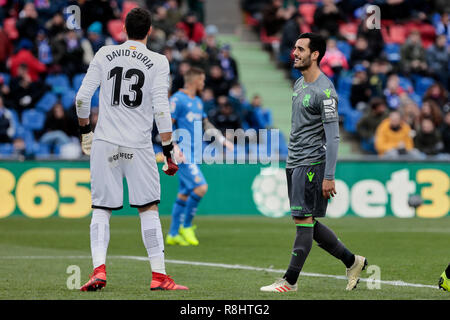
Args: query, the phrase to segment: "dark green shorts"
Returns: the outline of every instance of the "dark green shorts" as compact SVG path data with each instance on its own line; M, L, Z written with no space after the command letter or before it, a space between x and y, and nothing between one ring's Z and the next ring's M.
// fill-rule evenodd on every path
M301 218L306 217L325 217L328 202L329 201L322 196L322 183L324 178L325 166L325 162L320 163L320 164L308 166L301 166L294 168L287 168L286 171L287 178L288 194L292 216Z

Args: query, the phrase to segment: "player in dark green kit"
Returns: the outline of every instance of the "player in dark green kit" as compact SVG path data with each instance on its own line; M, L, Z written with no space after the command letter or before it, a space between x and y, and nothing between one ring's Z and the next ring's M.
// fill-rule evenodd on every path
M288 149L289 149L286 170L290 207L297 231L290 264L283 278L270 285L262 287L260 291L271 292L288 292L297 290L297 282L300 272L312 246L313 240L322 248L335 257L339 259L346 265L348 282L346 289L351 290L355 288L359 280L361 272L367 264L367 258L352 254L330 229L315 219L325 216L328 200L336 194L334 178L338 151L339 137L338 98L333 84L322 72L318 66L325 53L326 47L325 41L321 36L310 33L303 33L296 42L294 53L294 68L299 69L303 76L295 82L292 100L292 124Z

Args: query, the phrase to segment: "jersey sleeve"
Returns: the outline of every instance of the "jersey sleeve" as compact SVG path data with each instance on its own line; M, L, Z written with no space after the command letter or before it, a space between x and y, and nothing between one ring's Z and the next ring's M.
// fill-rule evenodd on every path
M159 133L164 133L172 131L172 122L169 104L168 95L170 70L168 61L166 57L162 55L162 58L157 66L154 66L159 69L157 69L153 80L152 87L151 91L153 99L153 109L155 121L158 128Z
M76 110L78 118L88 118L90 113L91 101L93 95L101 83L102 70L101 65L101 60L102 50L100 49L96 54L93 59L90 63L88 70L83 80L80 88L76 96Z
M338 110L338 98L334 89L332 88L327 88L317 95L317 102L320 107L321 116L323 123L339 121Z

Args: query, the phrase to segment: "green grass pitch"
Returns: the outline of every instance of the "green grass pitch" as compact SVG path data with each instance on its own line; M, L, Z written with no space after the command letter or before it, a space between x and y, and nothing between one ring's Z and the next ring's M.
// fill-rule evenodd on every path
M108 253L107 266L108 284L102 291L86 293L68 289L66 284L68 276L67 266L78 265L81 271L81 285L86 281L92 269L89 244L89 230L90 218L70 220L57 218L42 220L33 220L21 217L12 217L0 221L0 299L178 299L183 300L200 299L237 299L241 300L266 299L450 299L450 293L427 287L398 286L382 283L380 289L369 289L366 282L360 282L357 289L350 292L345 291L346 280L327 277L300 276L298 292L281 294L261 293L258 288L271 283L283 274L265 271L232 269L213 266L167 263L166 270L179 283L190 287L189 291L150 292L149 288L151 277L149 262L116 257L120 255L145 257L146 253L141 238L139 219L137 215L132 217L111 217L111 238ZM370 265L380 266L382 282L400 280L407 283L437 286L438 278L450 261L450 219L402 219L396 218L368 219L347 217L339 219L322 219L354 253L366 256ZM166 246L166 259L175 260L280 269L285 269L289 262L295 228L290 218L273 219L262 217L228 216L198 216L195 221L200 242L199 247L176 247ZM342 276L346 274L344 265L314 244L303 270L307 273ZM164 233L168 230L170 219L164 215L162 222ZM362 277L367 279L370 275L364 271Z

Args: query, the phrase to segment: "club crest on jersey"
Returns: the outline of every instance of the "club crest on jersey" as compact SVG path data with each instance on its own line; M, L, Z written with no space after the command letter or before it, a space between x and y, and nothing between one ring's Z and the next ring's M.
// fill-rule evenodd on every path
M302 103L304 107L309 107L310 103L311 94L310 96L310 94L306 94L303 99Z

